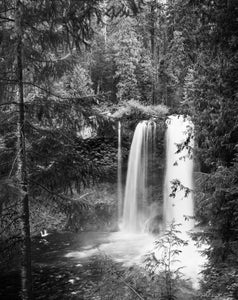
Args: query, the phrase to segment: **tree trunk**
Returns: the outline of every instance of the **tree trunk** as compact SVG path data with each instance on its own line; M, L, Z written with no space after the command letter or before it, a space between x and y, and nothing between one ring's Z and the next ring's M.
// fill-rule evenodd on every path
M163 75L161 84L162 88L162 94L161 96L162 100L162 104L169 105L169 107L171 103L168 102L168 78L166 74L166 62L164 62L163 67ZM167 29L168 31L166 18L164 18L163 30L162 34L163 42L163 46L162 53L163 57L166 57L167 50L168 48L168 34Z
M21 15L21 0L16 0L16 17L15 21L17 37L17 71L18 93L17 93L19 105L18 135L18 175L20 192L21 222L22 245L21 246L22 255L21 262L21 281L22 285L21 290L21 298L24 300L28 300L32 299L32 287L31 264L31 243L30 232L29 213L28 192L27 173L26 160L25 137L25 111L24 102L23 79L23 70L22 47L23 47L22 40Z
M157 70L157 65L155 64L156 60L156 50L155 35L155 31L156 13L156 2L153 0L150 5L150 18L151 16L150 23L150 31L151 49L151 54L153 65L155 66L155 70L156 70ZM156 83L157 71L154 72L156 73L153 75L152 90L152 104L155 104L156 102Z

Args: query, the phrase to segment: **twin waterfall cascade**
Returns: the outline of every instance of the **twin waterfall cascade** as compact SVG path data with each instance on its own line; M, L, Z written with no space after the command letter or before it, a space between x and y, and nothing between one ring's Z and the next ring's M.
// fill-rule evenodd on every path
M147 184L148 180L148 168L150 164L149 158L154 155L153 152L155 147L156 127L156 123L152 121L141 121L137 126L135 130L131 146L129 157L127 174L122 221L122 230L129 232L142 232L145 222L149 216L149 210L147 200L147 196L148 188Z
M193 160L192 155L194 143L193 137L194 131L192 122L186 117L173 115L169 117L166 122L167 127L165 136L166 162L158 160L164 156L163 150L159 153L163 142L159 128L153 120L143 121L138 124L135 130L129 155L124 200L122 196L122 127L118 122L118 215L120 222L120 231L110 233L107 237L104 233L97 241L98 233L91 239L86 247L82 247L80 251L70 252L68 257L76 257L80 259L100 253L105 253L117 262L123 263L126 267L137 265L145 267L144 254L153 253L157 261L170 260L170 271L175 272L182 267L181 271L186 278L191 280L195 289L199 287L201 267L206 261L200 253L195 241L191 238L189 230L193 229L194 221L190 217L194 215L193 198ZM173 242L164 243L164 230L173 222L183 224L178 229L176 236L187 242L186 247ZM163 242L162 248L155 248L155 240ZM178 257L170 256L167 251L177 251ZM164 271L163 262L155 272ZM162 169L165 165L164 178Z
M165 174L163 192L163 212L157 212L157 214L163 215L163 223L165 228L173 222L182 225L181 231L185 232L193 228L194 224L193 215L194 215L193 198L193 160L192 156L193 144L193 124L189 119L182 116L173 115L169 117L166 122L167 126L165 141L166 141L166 153ZM152 168L155 163L155 153L156 123L153 121L142 121L137 126L134 133L129 156L126 184L122 220L122 230L126 232L134 232L139 233L144 231L145 223L149 218L155 216L155 211L151 217L148 202L148 181L153 174Z

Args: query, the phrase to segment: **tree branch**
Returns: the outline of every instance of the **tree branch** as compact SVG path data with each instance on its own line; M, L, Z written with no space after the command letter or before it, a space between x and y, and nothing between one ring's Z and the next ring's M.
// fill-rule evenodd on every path
M41 86L38 85L31 82L23 82L23 84L30 85L35 87L45 92L50 95L55 97L59 99L66 100L83 100L89 98L95 98L96 95L92 95L81 97L63 97L54 93L51 91L41 87Z
M24 85L30 85L39 89L50 95L59 99L66 100L81 100L90 99L95 99L97 97L102 96L108 93L103 93L95 95L90 95L82 97L63 97L54 93L51 91L38 85L33 83L34 82L23 82ZM7 83L5 84L17 84L17 80L13 80L0 78L0 81L3 81ZM27 103L26 101L25 105Z
M12 102L10 102L0 103L0 107L3 106L15 104L13 105L19 105L19 103L14 101Z
M32 183L37 185L49 193L49 194L54 195L58 197L62 200L65 201L66 199L57 193L54 192L50 190L44 186L39 183L34 181L30 179L29 178L30 183L31 181Z
M20 149L16 154L15 158L14 158L10 172L8 178L8 180L11 176L16 162L20 152Z
M67 200L71 202L73 200L65 196L62 196L59 194L49 190L49 189L39 183L32 180L28 180L37 185L49 193L56 196L57 197L58 197L64 201L65 201ZM86 193L84 194L77 199L76 200L76 201L81 199L88 195L89 194L91 193ZM90 204L87 205L90 206Z
M14 9L16 8L12 7L5 10L1 11L0 10L0 14L5 13L11 10L16 10Z
M128 288L132 290L132 291L139 299L144 300L144 298L140 296L136 290L122 278L119 277L120 280L121 278L121 280Z
M0 20L1 19L6 21L15 22L15 20L10 18L0 16Z

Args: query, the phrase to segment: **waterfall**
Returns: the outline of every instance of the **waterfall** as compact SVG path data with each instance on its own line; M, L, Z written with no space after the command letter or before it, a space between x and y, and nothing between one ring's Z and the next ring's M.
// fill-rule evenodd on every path
M156 128L156 124L152 121L141 121L137 126L135 130L130 150L129 157L127 175L125 193L123 214L122 225L122 230L129 232L142 232L144 225L149 213L147 199L147 191L148 171L149 157L151 154L153 146L151 145L155 143L154 139Z
M144 268L144 255L150 253L161 263L155 269L155 274L165 270L163 262L169 262L171 272L176 273L179 269L185 275L185 279L191 279L195 287L198 287L201 271L201 267L205 262L204 257L200 255L200 250L187 231L193 228L193 220L183 216L193 216L193 178L193 165L192 152L194 144L193 137L193 124L189 119L182 116L170 116L167 121L166 142L166 154L164 188L164 208L160 209L162 202L160 188L156 190L154 185L163 185L159 181L161 172L156 173L156 169L161 166L157 161L159 156L157 143L159 135L154 121L143 121L138 124L135 130L129 155L124 202L121 231L112 233L106 238L104 234L98 239L94 237L87 247L82 247L80 252L76 251L69 253L66 257L76 257L80 260L85 257L95 255L95 253L105 253L117 262L121 262L127 267L136 264ZM182 223L182 228L178 228L181 234L176 231L176 235L188 244L184 247L174 243L172 235L172 243L165 242L168 236L163 233L162 217L165 224L171 224L174 219L176 223ZM118 200L121 201L121 124L118 122ZM180 253L176 259L165 253ZM163 242L163 247L155 247L155 242ZM118 211L123 207L119 201ZM147 232L156 234L156 238L152 235Z
M192 229L194 225L194 220L188 217L194 216L193 191L193 161L192 156L193 142L193 124L189 119L182 116L170 116L167 121L166 142L166 167L164 187L164 205L163 212L165 227L173 221L177 224L181 224L183 226L178 230L184 231ZM181 147L183 145L186 147Z

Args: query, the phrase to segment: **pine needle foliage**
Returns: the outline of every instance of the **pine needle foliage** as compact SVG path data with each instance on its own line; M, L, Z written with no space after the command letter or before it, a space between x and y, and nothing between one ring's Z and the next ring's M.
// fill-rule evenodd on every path
M208 258L208 263L204 271L204 280L202 286L202 291L207 299L217 299L221 298L232 299L237 299L237 253L236 249L238 239L237 230L238 226L237 221L237 125L237 114L238 110L237 101L237 49L238 37L236 12L238 7L236 1L217 1L212 2L206 1L189 1L183 6L187 11L186 15L189 16L188 9L190 8L194 15L192 31L193 36L188 37L192 59L185 78L183 110L192 115L195 126L195 134L197 145L196 155L200 162L200 168L201 184L199 185L198 214L199 219L207 224L205 231L200 234L200 238L207 241L209 246L205 253Z

